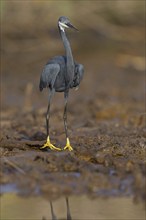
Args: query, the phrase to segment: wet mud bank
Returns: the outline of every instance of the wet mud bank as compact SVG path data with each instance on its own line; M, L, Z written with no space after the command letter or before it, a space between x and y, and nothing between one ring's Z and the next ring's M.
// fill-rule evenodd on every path
M2 76L3 81L2 90L1 127L0 151L1 157L0 183L2 187L2 193L7 191L15 191L21 195L47 195L51 198L57 198L61 196L76 195L86 194L92 197L131 196L135 198L145 200L146 193L145 188L145 156L146 138L144 96L145 98L144 79L144 72L134 69L134 67L120 67L116 59L117 54L107 55L102 54L91 56L88 53L88 59L82 55L81 63L85 63L85 75L79 90L70 92L68 111L68 117L69 133L71 144L74 149L72 152L65 151L57 152L49 150L41 150L40 147L46 142L46 134L45 117L47 105L47 90L43 93L39 93L38 86L40 72L38 71L34 79L34 72L23 75L16 73L10 69ZM62 117L64 105L63 94L56 94L52 101L50 126L52 143L56 146L62 148L65 146L65 137ZM38 63L38 70L42 64Z
M26 114L16 111L12 111L2 113L3 118L3 127L1 139L1 179L2 193L7 191L14 191L21 195L46 195L50 198L57 198L61 196L76 195L86 194L92 197L129 196L136 198L145 199L145 162L146 130L144 126L127 125L113 121L99 121L95 127L95 119L92 119L86 126L80 122L79 126L75 127L74 117L70 111L69 114L74 128L70 132L70 139L74 149L72 152L64 151L58 152L50 150L41 150L40 148L45 141L46 136L45 131L44 121L45 112L40 113L36 109L35 112L31 111ZM53 144L59 147L63 147L65 143L65 137L63 128L59 128L56 121L60 120L60 110L52 122L54 126L51 135ZM77 115L75 120L80 120ZM38 129L40 123L42 126Z

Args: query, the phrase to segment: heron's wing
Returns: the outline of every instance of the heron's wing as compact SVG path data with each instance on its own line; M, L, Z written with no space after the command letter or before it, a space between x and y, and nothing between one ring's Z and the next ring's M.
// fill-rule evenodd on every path
M72 87L75 87L79 86L80 83L83 77L84 73L84 68L82 64L76 64L75 69L75 77L74 78Z
M44 68L40 78L40 82L39 87L41 92L44 89L42 88L50 87L51 90L53 87L57 76L60 71L60 65L58 64L52 63L54 64L47 64Z

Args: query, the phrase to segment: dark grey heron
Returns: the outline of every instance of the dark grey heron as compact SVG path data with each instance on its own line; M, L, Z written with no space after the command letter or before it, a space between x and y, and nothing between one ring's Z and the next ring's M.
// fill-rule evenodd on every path
M66 136L66 145L63 150L69 149L67 150L72 151L73 149L70 144L70 141L68 136L67 121L67 104L68 100L69 90L74 87L78 87L83 77L84 72L84 68L82 64L79 64L74 61L69 41L68 40L65 32L65 28L70 28L78 31L71 23L67 17L63 16L61 16L58 21L58 24L59 32L61 36L65 50L66 54L66 56L56 56L48 61L44 68L40 78L40 82L39 87L41 92L44 88L49 88L49 93L48 106L46 116L47 139L47 141L42 148L46 148L47 147L53 150L60 150L62 149L56 147L51 143L49 134L50 128L49 124L50 112L50 105L51 99L54 93L57 92L64 92L65 105L64 110L64 116L63 114L65 132Z

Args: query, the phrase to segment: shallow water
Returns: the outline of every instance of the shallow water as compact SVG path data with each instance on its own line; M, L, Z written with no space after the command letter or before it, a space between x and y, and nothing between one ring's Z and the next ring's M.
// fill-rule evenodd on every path
M61 198L57 200L51 201L47 198L43 199L42 197L20 197L13 193L8 193L1 196L1 220L10 220L14 219L36 220L44 219L48 220L53 219L63 219L67 220L72 219L80 219L80 220L84 219L92 220L101 219L105 220L112 219L116 219L128 220L126 219L140 220L145 219L145 211L142 203L135 204L132 198L125 198L127 197L119 198L115 198L105 199L101 198L91 199L85 196L72 196L68 198Z

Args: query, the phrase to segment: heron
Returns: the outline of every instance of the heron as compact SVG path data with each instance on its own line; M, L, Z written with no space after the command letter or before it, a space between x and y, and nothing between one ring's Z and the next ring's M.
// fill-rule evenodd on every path
M50 138L50 126L49 122L50 116L50 108L51 100L55 92L64 92L64 101L65 99L64 107L64 111L63 116L65 133L66 135L66 144L63 150L67 150L72 151L73 149L70 143L69 136L68 137L67 115L67 107L69 94L69 90L75 87L79 87L79 85L83 77L84 73L84 69L83 65L78 63L74 61L70 44L66 34L66 29L73 29L77 31L78 31L78 29L72 25L72 24L68 18L64 16L61 16L58 20L58 27L61 38L62 39L65 51L65 55L60 56L56 56L49 60L45 66L41 74L39 87L41 92L44 88L48 88L49 92L48 99L48 105L46 115L46 121L47 139L46 143L41 147L44 148L48 148L52 150L58 150L58 151L62 150L62 149L55 146L51 143Z

